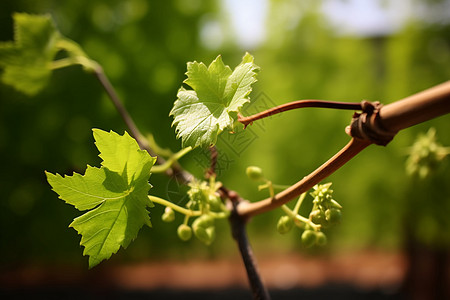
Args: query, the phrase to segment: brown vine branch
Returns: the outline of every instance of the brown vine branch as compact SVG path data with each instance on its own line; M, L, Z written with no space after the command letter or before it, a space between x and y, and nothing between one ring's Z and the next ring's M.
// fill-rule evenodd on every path
M348 144L330 159L318 168L298 182L290 187L277 194L272 198L268 198L257 202L249 203L242 203L237 209L239 214L246 217L251 217L269 211L282 205L297 197L307 191L340 168L361 151L371 144L371 142L353 138Z
M247 273L247 275L254 299L263 300L269 300L270 296L261 278L253 252L252 248L249 242L245 228L247 220L245 216L239 214L237 209L239 204L244 201L236 192L228 190L224 187L221 187L221 194L231 202L231 213L229 219L233 238L236 242Z
M274 107L267 110L250 116L244 117L240 115L238 117L238 121L246 127L254 121L258 120L286 111L301 108L311 107L322 108L326 108L346 110L361 110L361 103L341 102L330 101L324 100L319 100L309 99L307 100L300 100L291 102Z
M352 158L368 146L373 143L381 145L386 145L395 135L398 131L429 120L436 117L450 113L450 81L446 82L388 105L384 106L376 102L372 103L364 101L361 104L362 113L356 113L353 118L351 125L346 128L346 132L352 136L352 140L341 150L328 161L304 178L292 186L270 198L265 199L258 202L250 203L242 203L237 209L239 214L248 218L268 211L284 204L305 192L340 168Z
M374 103L364 102L363 114L356 113L351 124L346 130L349 135L371 141L376 144L381 145L385 145L390 142L398 131L429 120L442 115L450 113L450 81L446 82L395 102L384 106L376 102Z
M381 108L380 113L380 126L389 130L395 132L449 113L450 113L450 80L441 84L405 98L396 102L387 105Z

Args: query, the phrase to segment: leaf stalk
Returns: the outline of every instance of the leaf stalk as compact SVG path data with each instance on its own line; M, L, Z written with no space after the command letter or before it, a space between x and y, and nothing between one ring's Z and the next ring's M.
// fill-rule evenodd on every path
M176 153L174 154L167 160L162 164L153 166L152 168L152 172L156 173L160 173L165 172L172 167L174 163L175 163L181 158L192 150L192 147L188 146L188 147L182 149Z
M195 211L188 209L182 207L175 204L174 203L156 196L149 195L148 197L152 202L157 203L164 206L172 208L173 210L190 217L193 216L199 216L203 213L200 211Z

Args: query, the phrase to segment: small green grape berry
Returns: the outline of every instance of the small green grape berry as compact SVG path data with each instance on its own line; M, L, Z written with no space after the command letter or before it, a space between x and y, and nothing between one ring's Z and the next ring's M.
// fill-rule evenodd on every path
M325 220L325 216L324 212L318 209L316 209L311 212L309 217L313 223L318 224L323 224Z
M277 224L277 231L281 234L285 234L289 232L292 228L294 224L294 221L290 217L285 215L285 216L280 217Z
M263 173L261 168L254 166L249 166L248 168L247 166L246 172L247 176L251 179L255 181L260 181L264 179Z
M172 208L166 206L164 214L162 216L162 220L165 222L170 222L174 221L175 217L175 214Z
M199 240L207 245L210 245L213 241L215 237L215 228L214 226L208 227L197 226L193 226L193 230L195 235Z
M182 224L178 227L177 232L178 236L181 240L186 241L190 240L192 236L192 228L185 224Z
M327 209L325 212L325 217L327 221L331 224L336 224L340 222L342 216L341 211L340 209L332 208L331 209Z
M220 209L222 202L219 196L211 194L208 197L208 202L211 208L216 210Z
M314 245L316 243L317 237L315 232L311 230L306 230L302 233L301 238L301 240L302 244L306 247L310 247Z
M327 242L327 238L325 234L323 232L319 231L320 232L316 232L316 244L319 246L325 246Z
M196 227L208 228L209 227L214 226L214 219L212 216L205 214L203 215L202 215L196 219L194 221L192 225L193 228Z
M215 232L215 228L216 227L212 226L206 229L206 230L209 237L209 243L207 243L207 245L211 244L214 240L216 235Z

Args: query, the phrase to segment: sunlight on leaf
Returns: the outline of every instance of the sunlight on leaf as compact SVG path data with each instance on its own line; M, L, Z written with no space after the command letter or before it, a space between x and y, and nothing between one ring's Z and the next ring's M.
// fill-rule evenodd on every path
M53 60L58 50L56 44L60 38L60 34L56 29L55 25L49 15L40 16L21 13L16 13L13 15L14 23L14 33L15 41L6 42L0 43L0 65L3 69L1 76L1 81L28 95L34 95L40 91L46 84L51 74L50 62Z
M250 101L248 97L252 89L251 85L256 81L255 75L260 68L253 63L253 58L250 54L246 53L239 65L232 71L229 66L224 64L220 55L207 67L204 63L192 62L187 64L187 78L184 82L194 90L187 90L183 87L179 89L174 106L170 113L174 118L173 125L176 125L177 137L182 139L183 147L190 146L194 148L200 146L208 147L215 144L219 133L226 129L233 130L233 125L237 118L237 114L245 103Z
M146 151L140 149L136 141L126 133L122 137L114 132L110 132L94 129L94 136L96 145L100 152L100 156L103 160L101 168L88 166L84 176L76 173L71 176L62 176L58 174L52 174L46 171L47 179L53 189L65 202L74 206L80 211L91 210L73 220L70 226L83 236L80 244L85 247L83 255L89 255L89 267L91 268L118 251L121 245L125 248L135 239L139 230L144 224L151 226L150 218L146 208L154 206L148 198L148 192L151 186L148 182L150 171L156 159L151 157Z

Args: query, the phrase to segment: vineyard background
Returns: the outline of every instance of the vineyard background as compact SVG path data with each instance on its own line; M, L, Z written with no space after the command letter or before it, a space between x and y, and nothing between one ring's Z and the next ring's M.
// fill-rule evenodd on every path
M266 2L265 37L253 43L241 42L239 33L258 20L249 12L248 23L236 22L228 8L239 9L236 4L224 5L222 1L74 1L37 1L5 0L0 5L0 41L13 39L11 12L50 13L64 35L78 42L92 58L101 63L142 132L152 133L159 145L176 151L180 146L168 116L178 89L185 77L186 62L195 60L209 62L221 53L226 64L235 66L246 50L252 54L261 71L251 97L254 102L243 110L248 114L289 101L309 98L359 102L364 99L389 103L450 79L450 25L445 15L450 1L409 1L411 14L395 29L352 35L332 23L322 8L330 1L271 0ZM6 284L6 275L19 270L38 269L45 274L49 267L79 269L87 266L86 258L82 257L76 232L66 227L78 212L57 199L45 180L44 169L60 173L83 172L86 164L97 165L100 160L93 144L91 127L124 132L124 125L97 82L77 66L54 72L48 88L35 97L29 98L4 85L0 85L0 152L2 159L0 182L2 194L0 205L0 285ZM326 260L353 253L381 253L398 258L400 274L405 271L404 244L411 238L430 251L448 252L450 242L448 213L450 209L450 169L445 161L428 180L417 181L405 173L406 153L418 134L433 126L442 145L450 145L449 117L442 117L401 132L386 148L371 146L327 180L333 182L334 196L344 207L343 223L327 233L330 242L325 249L310 251L301 247L299 233L293 232L285 236L276 234L276 220L283 213L279 210L255 218L249 225L249 235L257 256L269 260L295 254L315 261ZM352 118L349 112L307 109L269 118L233 135L225 134L219 140L218 176L221 181L247 199L254 200L265 198L268 192L258 192L255 184L245 178L245 167L257 164L274 183L291 184L306 175L342 147L349 138L343 131ZM184 243L175 234L178 221L168 225L161 221L162 207L152 209L153 229L144 229L126 251L122 250L100 268L119 268L125 264L154 263L164 261L184 264L191 260L213 262L217 259L237 260L237 253L226 223L218 224L218 240L209 248L195 241ZM152 174L153 194L178 202L183 200L183 188L175 180ZM195 150L180 162L190 171L200 176L207 163L207 152ZM382 11L390 5L385 1L375 1Z

